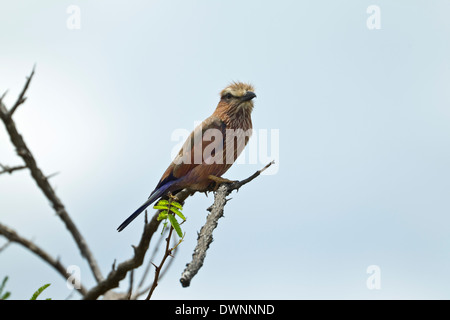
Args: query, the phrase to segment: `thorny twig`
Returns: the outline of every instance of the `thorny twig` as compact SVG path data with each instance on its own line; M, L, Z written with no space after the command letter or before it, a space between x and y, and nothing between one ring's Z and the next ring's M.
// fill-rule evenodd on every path
M162 268L166 260L169 256L172 256L172 253L176 248L183 240L183 238L179 240L179 241L173 248L169 248L170 244L171 237L173 233L174 228L171 224L170 228L169 233L166 239L166 243L165 252L163 257L161 263L157 266L152 263L155 267L155 274L153 282L149 292L147 296L146 301L150 299L155 289L158 284L158 282ZM172 200L169 197L169 207ZM169 209L167 214L172 214Z
M20 166L11 167L4 165L0 164L0 169L1 167L2 171L0 171L0 175L6 173L12 174L15 170L16 171L28 168L24 165Z

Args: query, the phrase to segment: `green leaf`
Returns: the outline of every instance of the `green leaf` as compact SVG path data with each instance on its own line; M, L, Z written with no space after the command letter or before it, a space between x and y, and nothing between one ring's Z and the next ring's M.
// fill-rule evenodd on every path
M0 295L0 300L4 300L8 299L9 295L10 297L10 292L6 292L6 293L1 296Z
M167 226L168 222L166 220L163 224L163 229L162 227L161 235L162 235Z
M162 220L167 219L168 212L169 211L166 210L162 211L159 215L157 219L157 221L161 221Z
M50 282L49 284L46 284L40 287L33 295L30 300L36 300L39 295L49 286L50 286Z
M170 210L171 211L179 216L181 219L186 220L186 219L182 213L177 209L173 207L171 207Z
M179 209L180 210L184 209L183 208L181 204L175 201L172 201L170 204L175 207Z
M168 215L168 220L169 220L172 226L175 230L180 238L181 236L182 238L183 234L181 228L178 222L175 217L171 214Z
M168 208L169 207L165 205L161 205L157 204L158 205L153 206L153 209L163 210L167 210Z
M165 199L158 201L156 205L165 205L169 204L169 201L167 200L163 200Z
M3 291L5 286L8 279L8 276L5 276L0 286L0 300L7 300L11 293L7 291L4 294Z
M8 276L5 276L0 286L0 296L5 286L7 281L8 281Z

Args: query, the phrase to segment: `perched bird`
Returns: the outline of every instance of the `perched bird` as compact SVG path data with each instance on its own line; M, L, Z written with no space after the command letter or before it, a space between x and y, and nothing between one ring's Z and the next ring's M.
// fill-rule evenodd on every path
M252 99L256 97L253 86L249 84L238 82L233 82L220 92L220 100L213 114L194 129L175 158L162 176L159 182L147 200L129 217L116 230L121 231L151 204L162 197L186 188L192 191L210 191L213 185L230 181L221 177L231 166L247 144L251 134L252 128L251 113L254 106Z

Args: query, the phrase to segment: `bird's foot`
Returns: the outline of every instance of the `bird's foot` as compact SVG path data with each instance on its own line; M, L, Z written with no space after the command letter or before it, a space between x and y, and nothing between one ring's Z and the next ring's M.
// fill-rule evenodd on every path
M168 193L168 197L172 200L176 202L179 202L179 199L170 192Z
M210 176L209 174L208 179L213 181L215 184L213 188L212 187L212 191L217 191L218 187L223 183L231 183L229 184L236 182L236 181L231 180L224 178L211 175Z

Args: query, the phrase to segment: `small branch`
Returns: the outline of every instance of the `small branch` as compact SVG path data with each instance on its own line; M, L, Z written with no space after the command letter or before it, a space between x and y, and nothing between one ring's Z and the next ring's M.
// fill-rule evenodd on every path
M0 253L6 249L11 243L12 243L9 239L4 245L0 247Z
M26 99L25 94L28 89L30 83L32 79L35 72L35 65L29 77L27 77L27 80L23 89L18 98L16 102L11 109L8 114L8 117L10 117L10 119L18 107L26 101Z
M210 211L205 224L201 229L199 235L198 233L197 245L192 256L192 261L186 265L186 267L181 276L180 281L183 287L188 287L192 279L203 265L206 253L213 239L212 233L218 224L218 220L223 216L225 206L227 201L226 197L234 190L237 190L244 185L250 182L261 174L265 170L275 162L273 160L263 168L244 180L231 183L222 183L214 194L214 204L207 210Z
M149 292L146 298L146 301L150 299L155 289L158 284L158 281L160 273L166 259L170 256L173 249L169 249L170 241L173 231L174 228L171 225L170 230L168 236L166 239L166 244L165 253L161 262L159 266L156 266L155 274L153 283Z
M46 176L46 180L47 179L53 178L53 177L58 175L60 172L57 172L53 173L49 175Z
M149 261L144 271L138 286L135 290L134 294L132 295L131 300L135 300L144 294L147 295L153 284L153 282L145 287L145 281L150 270L153 270L153 267L156 268L158 267L152 262L154 259L162 240L168 238L161 235L158 239L154 246L154 249L151 256L149 257ZM161 272L158 279L160 281L164 276L169 269L174 260L176 251L174 250L172 254L173 259L170 259L165 265L167 266ZM173 243L174 249L177 244L176 240L173 236ZM167 229L167 233L169 232Z
M8 92L8 90L6 90L0 98L0 103L1 105L2 101Z
M276 162L273 160L260 170L255 172L255 173L246 179L239 181L233 182L233 183L229 185L228 190L229 191L227 195L233 191L234 190L239 190L239 188L255 179L256 178L264 171L268 168L273 164Z
M134 277L134 273L132 269L130 272L130 279L129 290L127 296L127 300L130 300L132 296L133 285Z
M150 300L151 297L156 287L157 287L160 276L161 271L166 260L170 255L173 259L173 257L172 253L176 248L183 240L183 238L181 238L177 244L176 243L174 247L170 248L169 249L171 237L173 233L174 229L174 225L171 221L171 226L169 232L169 233L166 239L166 243L165 252L162 260L159 266L155 266L156 270L155 271L154 279L149 292L147 296L146 300ZM175 216L175 214L171 212L171 203L174 198L170 193L169 195L169 200L167 208L167 214Z
M140 281L136 289L136 294L133 296L137 296L149 291L151 287L151 285L146 289L143 290L141 289L144 285L147 277L153 265L156 269L156 265L152 262L156 256L157 253L160 247L162 239L164 239L163 235L161 234L154 246L152 253L149 258L149 261L143 273ZM169 231L165 230L163 231L169 233L167 232Z
M1 167L2 171L0 171L0 175L6 173L12 174L12 172L20 170L25 169L28 167L24 165L20 166L11 167L0 164L0 169Z
M42 249L36 245L32 242L22 237L16 232L10 228L0 223L0 234L7 238L10 242L14 242L19 244L31 251L53 267L57 272L67 280L71 276L67 273L67 269L60 263L59 259L55 259ZM76 288L83 296L87 291L81 284L80 287Z

